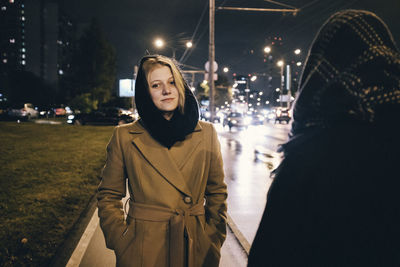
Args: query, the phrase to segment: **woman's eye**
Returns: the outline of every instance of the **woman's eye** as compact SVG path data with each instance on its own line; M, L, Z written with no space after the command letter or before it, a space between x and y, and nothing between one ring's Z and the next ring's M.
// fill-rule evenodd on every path
M158 86L158 84L154 84L150 87L155 88L159 87Z
M175 81L171 81L170 83L171 85L175 85Z

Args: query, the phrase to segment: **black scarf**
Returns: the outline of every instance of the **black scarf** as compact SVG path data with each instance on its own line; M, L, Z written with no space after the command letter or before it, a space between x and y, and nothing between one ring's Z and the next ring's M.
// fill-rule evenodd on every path
M150 96L147 79L143 69L143 63L149 58L155 56L144 56L140 62L135 87L135 102L140 118L140 122L146 129L152 137L162 145L169 149L178 141L183 141L187 135L193 132L199 120L199 110L197 101L195 97L186 82L184 80L185 92L185 98L184 115L176 109L171 120L166 120L163 115L163 114L154 104Z

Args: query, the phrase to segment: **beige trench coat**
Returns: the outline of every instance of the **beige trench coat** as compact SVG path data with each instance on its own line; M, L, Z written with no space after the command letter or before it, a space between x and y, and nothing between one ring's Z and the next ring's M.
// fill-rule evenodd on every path
M178 142L169 150L154 140L138 121L130 124L116 127L107 148L107 158L98 190L98 207L101 227L105 237L107 247L115 251L118 266L160 267L165 266L175 267L188 266L219 266L220 250L226 236L227 187L224 181L224 175L219 143L216 132L212 124L200 121L193 132L183 142ZM126 177L128 181L128 188L131 198L126 218L124 220L124 209L121 200L126 194Z

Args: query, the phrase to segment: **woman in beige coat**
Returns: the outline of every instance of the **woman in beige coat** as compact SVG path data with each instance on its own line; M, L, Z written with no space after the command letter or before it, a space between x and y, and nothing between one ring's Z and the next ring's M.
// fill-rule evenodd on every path
M162 266L178 267L185 266L218 266L220 258L220 249L225 239L226 233L227 188L225 182L220 147L215 129L212 124L200 121L197 102L173 61L168 58L159 55L145 57L141 60L136 82L136 95L135 99L140 119L130 124L116 127L107 148L107 159L102 175L102 179L98 189L98 204L100 221L107 247L115 251L118 266ZM121 200L126 194L126 184L129 191L129 209L122 206ZM127 214L125 219L124 210Z

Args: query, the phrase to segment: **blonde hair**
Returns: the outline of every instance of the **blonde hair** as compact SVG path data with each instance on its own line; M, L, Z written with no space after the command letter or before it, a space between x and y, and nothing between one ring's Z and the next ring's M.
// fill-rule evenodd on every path
M153 57L149 57L146 61L143 62L143 69L146 76L147 82L149 78L149 73L156 68L164 66L168 67L170 69L173 76L176 88L177 88L179 97L178 102L178 109L182 115L184 113L185 95L185 82L180 71L175 62L171 59L167 57L159 55Z

